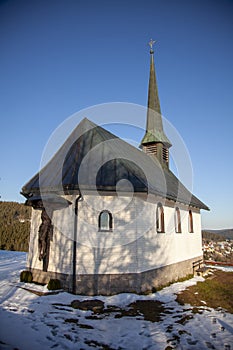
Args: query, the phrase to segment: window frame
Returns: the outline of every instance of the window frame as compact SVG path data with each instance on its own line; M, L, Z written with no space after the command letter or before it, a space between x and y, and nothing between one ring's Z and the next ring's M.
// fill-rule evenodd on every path
M164 209L162 203L158 203L157 205L156 212L156 229L157 233L165 233L165 226L164 213Z
M181 218L180 208L178 207L176 207L175 210L175 229L176 233L182 233Z
M101 232L112 232L113 230L113 217L111 212L107 210L104 210L99 213L98 222L98 231ZM106 213L108 214L108 228L102 228L103 226L103 224L101 228L101 216Z
M188 229L189 233L194 233L193 222L193 214L191 208L188 213Z

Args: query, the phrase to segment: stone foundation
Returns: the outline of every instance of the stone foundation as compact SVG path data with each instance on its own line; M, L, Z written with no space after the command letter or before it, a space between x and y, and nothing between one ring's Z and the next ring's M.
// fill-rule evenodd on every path
M58 273L52 272L51 271L45 272L41 270L37 269L29 268L27 269L32 272L33 278L33 282L39 283L42 284L48 284L49 280L52 279L59 279L61 283L62 288L67 291L71 292L72 280L72 276L67 274Z
M146 293L191 274L193 274L193 263L198 260L202 259L204 257L200 256L195 258L147 271L139 273L113 274L85 275L78 275L76 279L76 293L86 295L111 295L125 292L142 293ZM50 272L46 272L36 269L30 269L33 275L33 281L47 284L51 278L60 280L63 289L72 293L72 275Z

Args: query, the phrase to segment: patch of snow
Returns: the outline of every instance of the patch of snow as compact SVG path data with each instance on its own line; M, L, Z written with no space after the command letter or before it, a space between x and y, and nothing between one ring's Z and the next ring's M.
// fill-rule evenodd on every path
M205 266L212 269L216 269L221 270L225 272L233 272L233 266L223 266L213 265L215 266L211 265L207 265Z

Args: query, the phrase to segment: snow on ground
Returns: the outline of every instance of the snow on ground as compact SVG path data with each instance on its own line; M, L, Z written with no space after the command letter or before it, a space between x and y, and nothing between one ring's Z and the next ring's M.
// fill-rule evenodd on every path
M214 310L205 307L205 301L197 314L190 305L181 306L175 300L175 294L189 286L195 284L202 277L197 277L181 283L176 283L157 293L145 296L127 293L108 297L100 296L96 297L104 302L106 307L111 305L118 306L122 308L137 300L158 300L165 303L166 310L162 316L162 320L158 322L145 321L143 316L115 318L115 313L103 314L99 319L90 311L84 311L70 307L71 301L77 299L81 301L94 298L82 296L76 296L64 292L54 295L38 296L22 288L26 285L19 282L19 272L25 268L26 253L1 251L0 252L0 350L7 350L17 349L22 350L73 349L78 350L85 349L118 349L135 350L139 349L164 350L169 346L173 349L195 350L214 349L233 349L233 315L220 310ZM45 291L46 287L36 286L37 290Z
M233 272L233 266L227 266L211 265L206 265L207 267L216 269L227 272Z

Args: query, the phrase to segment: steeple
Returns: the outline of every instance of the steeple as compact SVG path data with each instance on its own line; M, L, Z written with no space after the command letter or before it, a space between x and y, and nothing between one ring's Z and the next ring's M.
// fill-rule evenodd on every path
M146 132L141 142L141 147L143 151L151 155L156 156L162 165L169 166L169 147L171 147L171 143L164 133L161 112L158 90L156 79L155 69L154 62L154 53L153 46L155 42L151 39L149 43L150 47L150 72L149 81L148 96L147 115Z

